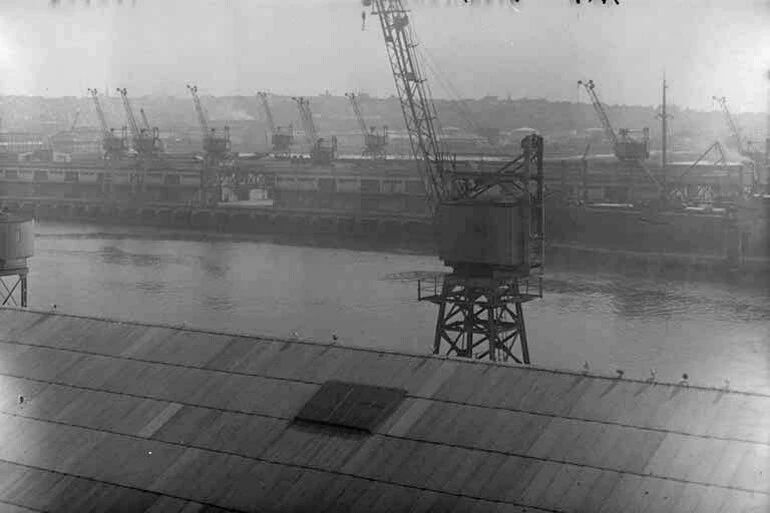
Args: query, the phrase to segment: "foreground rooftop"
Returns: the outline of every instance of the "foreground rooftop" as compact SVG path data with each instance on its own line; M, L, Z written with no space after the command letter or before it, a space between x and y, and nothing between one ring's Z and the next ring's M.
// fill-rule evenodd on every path
M721 512L765 512L770 510L770 396L615 378L296 341L269 339L15 309L0 309L0 507L4 511L172 511L414 511ZM325 397L315 396L329 380L387 387L391 390L324 389Z

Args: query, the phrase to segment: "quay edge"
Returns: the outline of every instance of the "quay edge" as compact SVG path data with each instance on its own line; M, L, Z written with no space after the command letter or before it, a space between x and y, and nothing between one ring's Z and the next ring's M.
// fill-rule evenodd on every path
M44 198L0 198L0 207L30 215L41 221L81 222L105 225L142 226L241 236L271 236L284 238L293 241L358 247L381 250L401 250L428 255L435 254L432 220L424 216L390 215L303 209L278 209L267 207L240 207L233 205L204 208L199 206L156 203L149 204L111 203ZM600 248L580 240L582 222L592 222L590 212L583 217L573 214L572 225L559 224L569 229L555 229L555 237L547 242L546 264L555 269L578 269L588 271L612 270L654 276L666 275L690 279L713 279L743 282L749 282L770 277L770 258L763 255L764 248L755 248L754 252L740 252L740 247L733 248L725 244L702 245L699 251L689 251L691 242L675 237L670 230L687 233L681 226L671 228L673 222L682 222L673 217L668 219L669 231L665 229L666 224L651 223L638 213L629 216L625 233L617 237L612 244ZM704 216L698 223L688 216L690 236L702 238L705 230L729 230L730 226ZM640 238L648 238L652 247L660 247L662 243L651 239L671 239L664 251L639 251L634 248ZM731 238L712 233L713 240L725 241ZM766 219L758 229L768 229Z

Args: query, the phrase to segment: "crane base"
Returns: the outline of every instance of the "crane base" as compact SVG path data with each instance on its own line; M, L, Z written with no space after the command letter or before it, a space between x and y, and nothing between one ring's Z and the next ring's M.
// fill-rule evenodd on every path
M431 295L419 296L419 300L431 302L439 306L434 343L434 354L439 354L443 351L446 355L495 361L513 361L520 364L530 364L530 358L523 311L523 303L542 297L541 284L536 293L522 292L522 288L529 289L528 282L517 278L484 277L453 274L445 275L440 292Z

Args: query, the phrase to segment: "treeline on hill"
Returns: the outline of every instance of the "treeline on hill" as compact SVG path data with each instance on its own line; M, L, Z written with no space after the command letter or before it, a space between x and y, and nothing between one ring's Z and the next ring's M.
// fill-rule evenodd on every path
M465 132L487 135L528 127L536 129L548 138L559 139L601 127L597 117L590 103L556 102L540 99L524 99L508 100L490 97L482 99L466 100L460 103L437 99L436 105L442 128L456 127ZM38 97L0 96L0 113L3 131L51 132L70 129L77 115L76 127L82 128L98 126L91 97L42 98ZM266 118L256 95L252 97L201 97L212 126L234 125L258 136L266 131ZM130 99L137 118L140 107L144 109L151 125L159 127L163 131L197 128L197 118L190 96L169 97L145 96ZM721 111L702 112L670 106L669 111L673 117L670 122L672 133L678 138L705 140L729 140L730 134ZM321 134L347 133L357 131L357 125L347 97L328 95L308 96L316 125ZM392 130L403 130L404 122L397 98L373 98L363 94L358 99L368 126L387 126ZM649 127L654 141L660 138L660 122L653 107L613 105L606 108L615 129ZM276 95L269 98L274 119L278 126L293 124L295 128L302 129L296 104L290 97ZM746 139L759 141L764 138L765 114L748 113L734 116ZM125 114L119 96L101 97L109 126L116 127L125 126Z

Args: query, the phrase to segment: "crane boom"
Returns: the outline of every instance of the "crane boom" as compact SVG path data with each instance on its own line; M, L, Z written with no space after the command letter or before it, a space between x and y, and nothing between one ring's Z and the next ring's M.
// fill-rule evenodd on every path
M314 147L318 141L318 135L312 116L312 112L310 108L308 99L301 97L293 97L297 104L299 109L304 131L308 142Z
M578 85L583 85L587 92L592 102L594 108L602 124L606 137L612 142L613 147L618 144L618 139L607 114L603 107L595 90L595 84L593 80L586 81L578 81Z
M450 188L447 176L448 158L441 150L434 125L437 116L417 60L415 39L405 10L400 0L372 0L373 14L378 16L383 34L389 59L413 154L417 162L426 191L429 207L435 215L439 203L450 195Z
M264 92L258 92L257 94L260 99L267 118L268 127L272 135L276 133L276 126L267 99L267 94Z
M204 140L208 139L210 136L208 124L205 113L197 93L198 89L196 85L187 85L188 90L191 92L198 117L199 121L199 125L203 134Z
M87 89L92 96L94 102L95 108L100 125L104 136L110 136L110 130L107 124L104 112L101 106L98 96L97 90L93 88Z
M140 110L140 112L143 122L144 128L149 131L151 128L144 110L142 107Z
M135 141L135 145L138 146L137 142L138 142L141 137L141 132L129 102L127 95L127 90L124 88L117 88L117 90L121 95L124 108L131 133L132 137Z
M348 98L350 102L364 140L364 145L363 156L378 159L382 159L387 158L387 153L386 149L388 144L388 138L387 127L384 127L383 133L376 133L373 126L370 131L368 131L356 97L353 92L345 94Z
M734 138L736 142L738 151L742 156L745 152L744 143L740 131L731 114L727 106L726 97L718 97L714 96L713 98L720 106L728 126L731 131L731 134Z
M361 111L354 93L346 93L345 95L349 100L354 111L360 130L365 139L368 134L367 127L362 115Z

